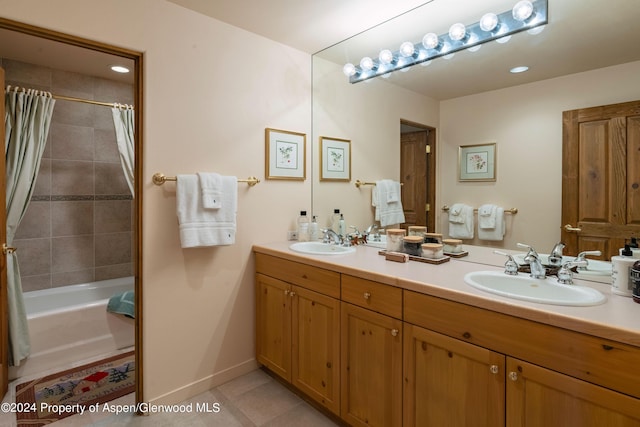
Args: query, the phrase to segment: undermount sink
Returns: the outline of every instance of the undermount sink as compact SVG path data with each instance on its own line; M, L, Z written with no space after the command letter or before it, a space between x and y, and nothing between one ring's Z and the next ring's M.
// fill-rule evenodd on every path
M579 275L590 276L611 276L612 272L612 267L610 262L595 260L587 258L588 265L586 270L579 269L575 272ZM524 260L526 254L517 254L513 256L515 260L519 265L527 264ZM547 266L548 264L548 254L539 254L541 263ZM568 256L563 256L562 263L563 264L569 261L573 261L576 257Z
M313 241L311 242L300 242L294 243L289 246L291 250L302 253L316 255L335 255L346 254L355 252L355 247L351 246L347 247Z
M595 289L577 285L565 285L557 283L555 276L544 279L534 279L524 273L513 277L502 272L492 271L479 271L469 273L464 278L465 283L477 289L502 296L526 301L556 305L573 306L591 306L601 304L606 301L606 297Z

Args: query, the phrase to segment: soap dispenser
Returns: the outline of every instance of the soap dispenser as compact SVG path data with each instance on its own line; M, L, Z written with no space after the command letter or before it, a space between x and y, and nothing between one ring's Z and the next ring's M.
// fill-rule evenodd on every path
M317 220L317 216L313 214L311 223L309 225L309 240L312 241L317 241L319 238L319 230Z
M631 297L633 293L633 282L630 278L631 269L637 260L632 257L632 252L629 245L625 243L625 247L620 251L620 255L611 257L612 267L612 291L614 294Z
M340 218L338 224L338 234L341 236L346 236L346 226L343 214L340 214Z
M330 220L331 225L331 229L335 232L339 234L339 227L340 213L340 209L334 209L334 213L331 217L331 222Z
M298 241L304 242L309 240L309 220L307 216L307 211L300 211L300 215L298 218Z

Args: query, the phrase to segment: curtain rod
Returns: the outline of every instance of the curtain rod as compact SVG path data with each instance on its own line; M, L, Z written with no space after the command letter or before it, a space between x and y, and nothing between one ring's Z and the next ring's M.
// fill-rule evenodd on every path
M125 104L115 103L110 103L104 102L85 99L81 98L64 96L60 95L56 95L49 92L33 89L27 89L23 87L13 86L8 85L6 89L7 93L11 90L17 91L21 91L25 92L31 90L45 94L50 95L54 99L58 100L62 100L85 103L102 106L113 107L118 108L129 109L133 109L133 106Z

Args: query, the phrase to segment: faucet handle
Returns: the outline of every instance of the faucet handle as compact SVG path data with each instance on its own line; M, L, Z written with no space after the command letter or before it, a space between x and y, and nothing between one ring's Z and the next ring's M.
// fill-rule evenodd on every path
M510 275L517 275L518 273L519 266L511 254L510 254L497 250L492 251L496 254L505 256L509 257L505 264L505 274Z
M582 267L586 268L587 262L586 260L574 260L572 261L568 261L564 263L560 269L557 274L557 279L558 283L562 284L571 285L573 284L573 273L571 268L576 267Z
M517 243L517 246L525 248L529 249L528 250L528 252L526 256L527 257L530 255L534 255L535 257L539 259L539 256L537 252L532 246L525 244L521 243Z
M603 253L599 250L593 250L589 251L586 251L580 252L574 261L580 262L583 261L585 262L579 266L578 265L578 270L586 270L588 265L588 261L586 258L587 255L599 256Z

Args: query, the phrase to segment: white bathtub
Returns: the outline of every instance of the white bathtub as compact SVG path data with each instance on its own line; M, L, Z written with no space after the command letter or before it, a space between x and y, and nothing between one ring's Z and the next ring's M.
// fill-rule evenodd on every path
M134 345L134 320L119 314L107 313L106 308L108 299L115 294L134 288L134 277L122 278L29 292L24 294L31 344L31 355L18 367L10 367L10 379L42 373L49 370L59 368L65 369L78 362L103 355L108 355L114 352Z

